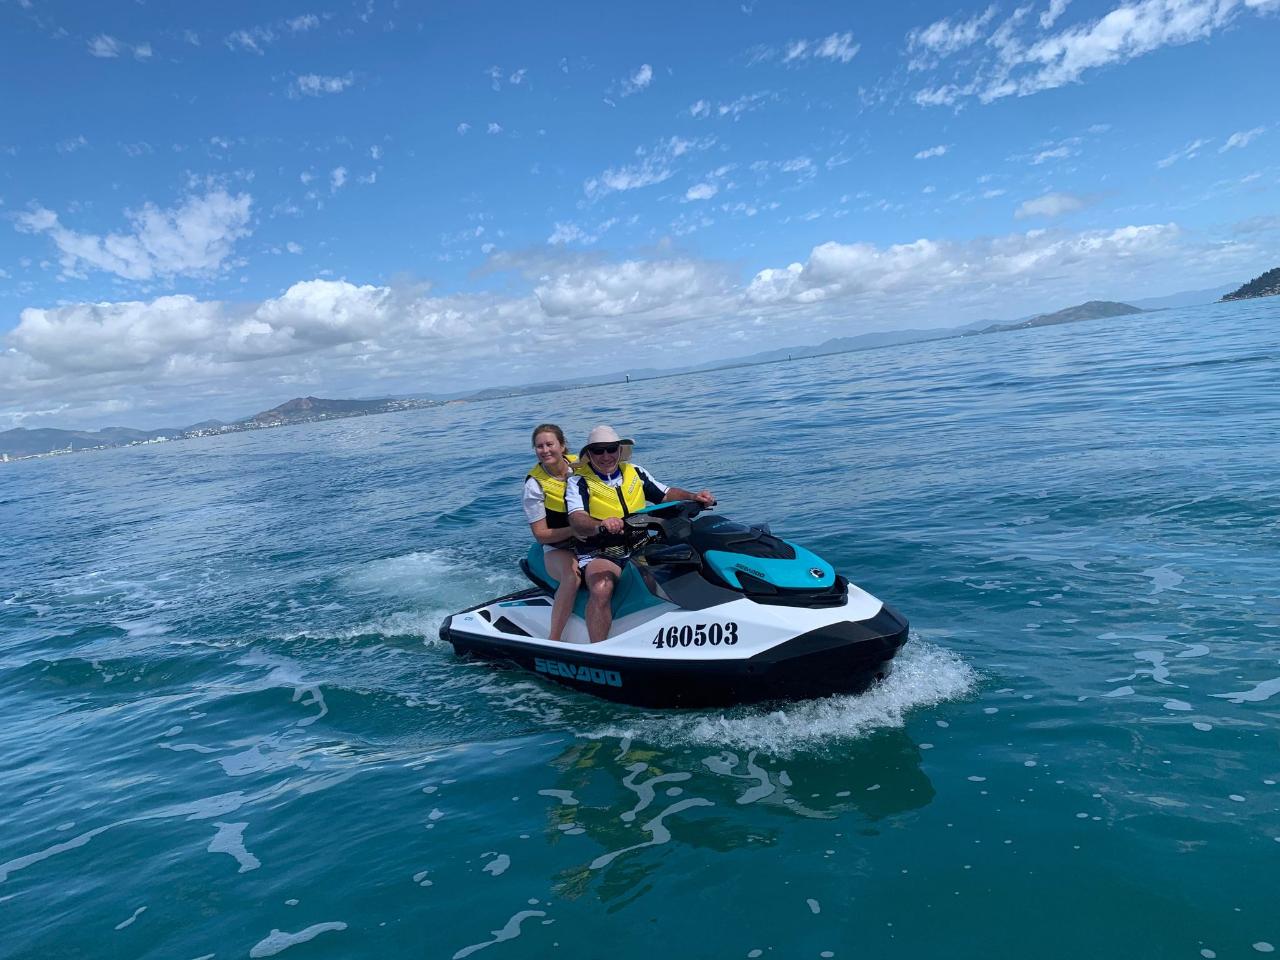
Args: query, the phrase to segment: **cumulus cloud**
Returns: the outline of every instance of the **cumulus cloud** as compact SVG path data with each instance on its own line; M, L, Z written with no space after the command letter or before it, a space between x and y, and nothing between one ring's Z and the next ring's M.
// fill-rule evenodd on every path
M303 14L286 20L286 25L289 30L295 33L301 33L318 28L320 24L320 18L313 14Z
M444 390L544 379L548 364L561 363L569 345L581 362L615 370L623 346L633 361L660 362L655 345L688 339L690 353L720 355L734 342L745 352L763 343L792 343L799 328L812 340L873 329L956 324L984 317L1009 317L1079 301L1082 292L1116 298L1154 294L1173 283L1216 282L1259 261L1267 233L1242 233L1229 242L1189 242L1174 224L1149 224L1079 232L1037 230L965 241L922 240L886 246L831 241L814 247L804 262L759 270L745 286L736 280L737 266L675 257L611 262L560 247L492 257L490 271L516 271L520 277L501 292L436 296L424 285L385 286L319 278L297 282L278 295L257 303L206 302L187 295L118 303L84 303L22 310L18 326L0 341L0 418L12 421L33 411L63 408L58 425L83 426L105 400L124 405L161 401L171 423L179 406L220 398L222 408L241 415L281 401L304 380L318 396L416 391L426 373ZM561 240L587 231L566 223ZM187 422L212 415L203 405Z
M290 90L291 94L305 96L320 96L328 94L337 94L349 88L354 82L353 74L349 73L344 76L329 76L314 74L298 75Z
M914 159L921 160L945 155L949 149L949 145L936 145L936 146L920 150L914 155Z
M345 185L348 176L348 172L345 166L338 166L331 171L330 176L330 181L331 193L335 193Z
M56 150L60 153L66 154L73 153L88 146L88 142L85 136L81 134L73 138L69 138L56 144Z
M686 201L702 201L712 199L718 192L718 188L716 184L708 182L703 182L691 187L686 191L685 198Z
M696 118L707 117L711 114L711 106L708 100L703 99L697 101L689 107L690 115Z
M652 66L646 63L642 65L621 82L619 87L621 96L626 97L641 92L649 87L653 78Z
M1224 153L1229 150L1237 148L1242 148L1246 146L1256 138L1265 132L1265 127L1256 127L1246 131L1239 131L1231 134L1223 146L1219 148L1219 153Z
M808 262L759 271L746 291L747 298L758 303L812 303L849 298L879 299L885 297L924 295L936 304L961 295L991 295L992 288L1008 290L1009 285L1054 280L1092 278L1094 271L1113 273L1122 260L1127 270L1166 256L1180 234L1175 224L1124 227L1115 230L1068 234L1035 231L963 242L923 240L881 248L868 243L825 243L812 249Z
M63 274L81 276L89 270L111 273L128 280L146 280L184 276L206 276L219 272L232 254L236 241L248 235L252 200L248 194L231 195L224 190L189 196L178 206L165 210L148 203L139 211L125 211L132 229L127 233L102 236L77 232L63 225L55 212L38 206L14 218L16 226L22 232L47 235L58 248Z
M1087 198L1065 193L1051 192L1024 202L1015 210L1015 217L1019 219L1034 217L1056 218L1085 208L1089 203Z
M985 104L1010 96L1026 96L1080 81L1090 71L1127 62L1167 46L1176 46L1204 40L1231 23L1243 10L1262 12L1280 6L1273 0L1146 0L1119 5L1101 17L1045 35L1037 34L1054 27L1067 4L1054 0L1037 20L1029 20L1030 6L1020 7L990 31L994 7L974 19L957 24L945 19L908 34L909 68L917 70L931 69L960 50L977 49L979 53L958 64L947 82L917 90L912 98L922 106L953 105L972 96Z

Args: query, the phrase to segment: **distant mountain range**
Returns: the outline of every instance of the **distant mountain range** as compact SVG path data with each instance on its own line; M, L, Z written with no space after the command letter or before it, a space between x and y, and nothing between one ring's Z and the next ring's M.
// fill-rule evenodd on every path
M1280 266L1263 274L1222 297L1222 301L1230 301L1280 295Z
M584 381L558 381L514 387L495 387L461 394L354 400L297 397L269 410L229 423L212 420L186 427L149 430L113 427L95 431L18 428L0 432L0 460L143 443L154 443L314 421L380 413L437 405L452 400L475 401L615 383L620 379L645 380L690 373L838 354L904 344L980 335L1137 314L1152 310L1214 302L1216 298L1237 299L1246 288L1271 289L1271 293L1251 293L1244 296L1260 296L1280 293L1280 267L1224 297L1229 288L1193 291L1130 303L1091 301L1055 312L1031 316L1004 323L982 320L957 327L892 331L829 339L820 344L781 348L726 360L714 360L686 367L631 369Z
M260 429L319 420L334 419L432 406L445 402L440 400L401 398L366 400L328 399L305 397L291 400L274 408L231 423L209 420L184 428L167 428L149 431L120 427L105 428L98 431L80 431L45 428L35 429L16 428L0 432L0 458L12 459L51 454L59 454L145 443L152 443Z

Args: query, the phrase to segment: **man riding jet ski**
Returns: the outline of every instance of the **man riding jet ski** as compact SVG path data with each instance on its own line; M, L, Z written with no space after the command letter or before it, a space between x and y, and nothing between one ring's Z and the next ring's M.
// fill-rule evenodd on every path
M889 606L850 583L813 552L773 535L767 526L742 524L707 512L698 500L681 500L637 509L619 520L632 561L624 566L610 598L611 627L605 640L591 645L586 619L588 596L580 590L562 642L548 640L552 599L558 583L545 571L542 548L535 544L520 565L534 586L447 617L439 633L458 653L511 662L573 688L619 702L648 707L718 707L780 699L796 699L859 692L888 675L894 655L907 640L908 622Z

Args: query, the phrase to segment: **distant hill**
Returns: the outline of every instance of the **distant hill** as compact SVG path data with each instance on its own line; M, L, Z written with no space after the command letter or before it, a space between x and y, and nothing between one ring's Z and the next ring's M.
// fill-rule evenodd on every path
M326 416L347 416L381 412L387 409L388 400L357 400L325 399L313 397L293 398L278 406L245 419L241 423L265 426L315 419Z
M16 428L0 432L0 454L6 454L12 457L21 457L56 451L76 451L163 439L171 439L182 435L185 431L178 429L164 429L152 431L137 430L129 428L115 427L96 431L81 431L46 428L32 429Z
M1207 304L1216 302L1233 288L1229 286L1218 287L1187 291L1158 297L1129 300L1132 305L1145 310L1169 309Z
M1280 267L1277 267L1255 278L1234 291L1223 296L1221 301L1230 301L1280 295Z
M1088 301L1088 302L1051 313L1038 315L1027 319L1008 324L995 324L977 331L980 334L1064 324L1096 319L1129 315L1147 312L1130 304L1108 301Z

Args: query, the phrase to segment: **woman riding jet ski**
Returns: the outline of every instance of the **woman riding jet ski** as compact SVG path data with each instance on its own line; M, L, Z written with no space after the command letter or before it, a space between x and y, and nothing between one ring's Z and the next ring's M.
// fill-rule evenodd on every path
M587 595L580 591L561 642L548 639L556 580L545 570L543 548L535 543L520 566L535 586L447 617L439 633L458 653L511 662L579 690L637 706L699 708L860 692L889 674L892 658L907 640L908 622L890 607L850 583L821 558L802 547L774 536L765 525L746 525L708 513L698 501L674 501L630 512L622 521L633 561L625 566L611 597L612 623L606 640L590 645L585 619Z

